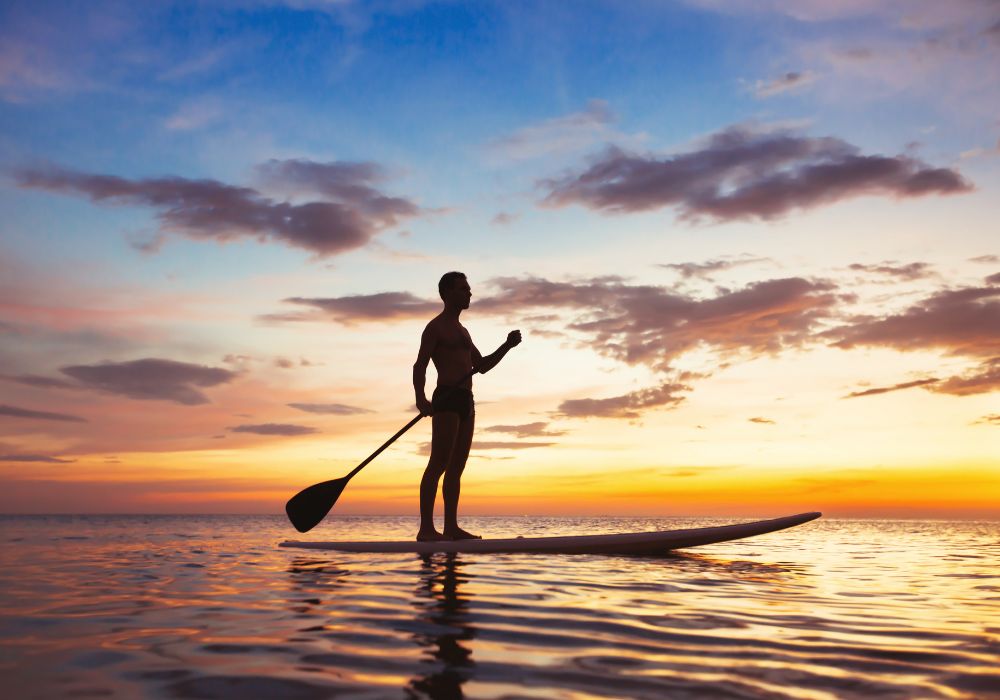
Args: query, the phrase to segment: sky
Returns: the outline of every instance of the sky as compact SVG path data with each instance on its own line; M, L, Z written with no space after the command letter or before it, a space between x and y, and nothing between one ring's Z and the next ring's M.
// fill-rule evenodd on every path
M461 320L484 355L519 328L525 340L488 374L476 376L477 432L463 482L461 513L509 515L767 516L821 509L828 517L1000 518L1000 74L1000 6L992 0L574 2L471 2L282 0L9 2L0 10L0 513L280 513L287 498L312 483L345 475L416 414L411 374L422 328L441 308L436 281L449 270L466 272L474 298ZM425 419L355 477L334 510L340 514L414 514L432 426Z

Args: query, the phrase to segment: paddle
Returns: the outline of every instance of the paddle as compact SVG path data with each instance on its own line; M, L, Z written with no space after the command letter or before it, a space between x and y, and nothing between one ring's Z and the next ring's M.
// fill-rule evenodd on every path
M349 480L404 433L423 418L424 414L420 413L411 420L347 475L340 478L319 483L306 488L288 500L285 507L286 513L295 528L301 533L305 533L317 525L327 514L336 502ZM478 371L473 369L463 376L454 386L450 387L445 396Z

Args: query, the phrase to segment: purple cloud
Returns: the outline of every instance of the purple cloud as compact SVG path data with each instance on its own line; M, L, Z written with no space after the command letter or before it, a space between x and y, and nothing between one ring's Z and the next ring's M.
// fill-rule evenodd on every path
M229 382L236 377L237 373L226 369L204 366L164 359L147 358L139 360L119 363L106 362L96 365L81 365L64 367L59 370L74 379L84 387L112 394L143 400L164 400L186 405L197 405L207 403L208 399L199 389Z
M812 84L816 79L815 74L810 71L800 72L795 71L785 73L768 81L757 80L753 87L754 95L759 98L769 98L784 93L798 90Z
M886 347L902 351L937 350L952 356L970 357L980 362L966 374L926 383L926 388L936 392L958 395L976 394L1000 389L1000 285L940 290L899 313L882 316L861 316L853 318L846 324L824 332L823 336L831 339L835 347L847 349L859 346Z
M657 264L658 267L677 271L685 279L696 277L704 279L710 279L714 273L724 271L738 266L768 261L768 258L745 257L734 259L714 259L701 263L693 262Z
M386 321L428 317L440 311L442 302L422 299L408 292L385 292L367 295L358 295L328 298L313 298L293 297L282 300L286 303L309 307L313 312L283 313L265 315L260 318L269 321L297 321L323 319L333 320L345 324L362 321Z
M898 264L891 262L885 262L880 264L867 264L855 263L848 266L850 270L884 275L910 281L928 277L933 274L931 265L924 262L915 262L907 264Z
M917 380L901 383L886 387L880 387L852 392L842 398L855 398L876 395L917 387L926 387L941 381L936 378L929 378L927 379Z
M775 353L785 348L798 346L809 340L818 323L831 315L840 298L834 292L835 287L828 282L791 278L762 281L734 291L722 291L716 297L702 298L681 294L658 286L628 285L615 278L599 278L581 282L556 282L535 278L501 278L492 281L499 292L475 303L476 309L501 314L514 314L541 308L563 309L576 315L567 327L583 335L597 352L629 364L646 364L658 370L667 370L675 358L697 347L707 347L723 352Z
M316 414L335 415L355 415L359 414L374 413L371 410L353 406L336 403L287 403L288 406L302 411Z
M400 219L417 216L422 210L411 201L404 198L387 196L373 186L389 178L384 169L377 164L369 162L336 162L320 163L303 159L285 160L273 159L257 167L256 172L267 188L280 190L292 194L317 194L352 207L378 227L394 226Z
M63 422L87 422L87 420L81 417L73 415L60 413L33 410L7 405L0 405L0 416L5 416L18 418L33 419Z
M541 204L554 208L578 203L591 209L617 213L645 211L675 205L684 219L697 219L705 217L719 221L750 219L775 219L797 209L807 209L858 196L875 194L899 198L967 192L973 188L958 172L947 168L933 168L909 156L862 155L853 145L834 137L809 138L786 131L759 132L736 126L712 135L701 149L662 158L632 154L611 146L584 171L540 182L547 193Z
M570 418L586 418L590 417L635 419L640 417L642 411L654 408L666 407L674 407L683 401L685 397L677 395L681 392L691 391L691 387L681 383L665 382L658 386L637 391L614 397L595 399L590 398L565 400L561 403L555 415Z
M484 428L484 432L494 432L514 434L517 438L544 437L554 437L564 435L566 431L556 431L548 430L549 423L544 421L540 421L525 424L513 425L497 425Z
M226 428L233 433L248 433L267 436L296 436L312 434L319 432L316 428L306 426L291 424L266 423L264 424L245 424Z
M10 454L6 455L0 455L0 462L21 462L44 463L52 463L63 464L76 462L73 460L68 460L44 455L30 454Z
M336 255L365 245L381 229L394 225L401 218L418 214L419 208L407 200L383 196L369 184L374 166L370 164L324 164L305 161L273 161L262 168L272 179L311 183L319 182L324 172L342 170L337 184L329 183L324 192L331 200L296 203L272 200L252 188L228 185L214 180L196 180L174 177L129 180L114 176L79 172L57 167L22 169L14 173L19 187L86 196L96 203L150 207L155 209L163 231L176 232L194 239L224 242L239 239L273 240L323 256Z

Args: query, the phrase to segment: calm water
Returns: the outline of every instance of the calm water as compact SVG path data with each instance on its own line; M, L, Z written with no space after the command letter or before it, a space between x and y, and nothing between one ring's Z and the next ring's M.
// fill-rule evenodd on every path
M1000 698L1000 522L818 521L784 532L657 557L486 555L353 555L277 548L275 543L295 534L281 517L116 516L42 517L0 516L0 669L4 698L116 697L121 698L631 698ZM466 518L462 524L491 536L598 533L721 524L727 520L662 519ZM399 539L413 536L417 521L409 518L330 518L309 539Z

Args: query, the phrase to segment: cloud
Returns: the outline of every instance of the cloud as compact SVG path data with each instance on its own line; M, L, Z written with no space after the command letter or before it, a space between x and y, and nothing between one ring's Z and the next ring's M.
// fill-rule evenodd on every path
M204 366L164 359L148 358L133 361L118 363L107 362L96 365L81 365L62 367L60 371L74 379L84 387L139 400L164 400L186 405L197 405L207 403L208 399L199 389L229 382L236 377L237 373L226 369Z
M505 226L510 224L517 220L519 216L515 214L510 214L506 212L499 212L493 217L492 222L494 225Z
M992 425L996 425L1000 426L1000 414L989 414L982 417L978 420L973 423L973 425L980 424Z
M30 454L9 454L7 455L0 455L0 462L25 462L48 463L66 464L75 462L75 460L68 460L44 455Z
M324 188L329 200L295 203L270 199L252 188L229 185L210 179L197 180L175 177L130 180L116 176L85 173L56 167L19 169L13 174L20 187L57 193L84 195L97 204L144 206L156 209L162 232L175 232L193 239L223 242L247 238L263 241L271 240L310 251L320 257L340 254L365 245L382 229L395 225L400 218L416 215L419 209L408 200L383 196L369 185L377 166L361 163L313 163L309 161L271 161L261 168L275 181Z
M926 379L917 380L896 384L891 386L874 388L852 392L842 398L853 398L877 395L900 390L917 387L926 387L941 381L936 378L928 378Z
M288 406L302 411L316 414L333 415L352 415L374 413L371 410L353 406L336 403L287 403Z
M526 160L581 151L596 143L630 138L616 132L612 126L616 119L605 100L590 100L584 110L542 121L490 141L486 147L487 154L494 159L516 161Z
M983 255L974 257L969 259L972 262L987 264L993 264L1000 263L1000 256L995 255L991 254L986 254L988 255Z
M539 421L525 424L513 425L497 425L488 427L483 430L487 432L510 433L519 438L542 437L554 437L564 435L566 431L552 431L547 429L550 423L543 421Z
M32 410L8 405L0 405L0 416L5 416L19 418L43 420L62 422L87 422L87 420L78 416L67 414Z
M314 311L310 313L283 313L264 315L261 319L271 321L285 321L332 320L345 324L356 322L402 320L416 318L423 318L440 311L441 302L422 299L408 292L384 292L367 295L357 295L328 298L310 298L296 297L284 299L285 303L311 307Z
M855 263L848 266L850 270L890 276L909 281L933 276L932 266L928 263L922 262L915 262L903 265L889 261L879 264L867 264Z
M301 425L272 423L267 423L263 424L245 424L226 428L227 430L237 433L249 433L258 435L273 436L296 436L312 434L319 432L316 428Z
M962 396L977 394L1000 390L1000 357L995 357L981 363L976 367L962 375L954 376L930 388L936 392Z
M755 96L762 99L772 97L783 93L800 90L816 81L816 75L810 71L802 72L789 72L768 81L759 80L754 83L753 90Z
M683 401L685 397L677 395L681 392L690 391L691 387L681 383L665 382L658 386L637 391L614 397L595 399L571 399L562 402L555 414L562 417L573 418L586 418L590 417L635 419L640 417L641 411L665 406L674 407Z
M552 446L557 443L547 442L505 441L476 441L474 440L471 445L470 451L485 450L510 450L527 449ZM418 448L417 454L426 456L430 456L432 443L430 442L422 442Z
M702 347L725 353L772 354L786 348L800 346L809 340L820 321L830 316L840 299L830 282L793 278L761 281L736 290L723 290L716 297L702 298L678 293L658 286L628 285L615 278L597 278L580 282L555 282L538 278L498 278L490 281L498 292L475 303L476 310L509 315L530 312L540 308L563 309L576 315L566 328L583 336L587 344L597 352L628 364L643 364L660 371L668 370L673 360L686 352Z
M834 346L847 349L859 346L883 346L905 351L910 350L941 349L952 355L984 356L1000 353L1000 286L943 289L901 312L880 317L864 316L855 317L850 323L827 331L826 335L834 340Z
M389 178L383 167L372 162L315 162L303 159L281 160L272 159L256 167L256 173L267 189L275 189L287 194L311 194L320 195L354 208L376 225L386 227L395 225L400 219L417 216L422 210L408 199L387 196L373 186Z
M211 125L224 116L225 111L221 102L216 98L203 98L183 103L164 123L166 129L172 131L191 131Z
M761 424L772 425L776 424L775 421L766 418L760 417L752 417L747 420L752 423Z
M711 279L714 273L724 271L738 266L768 261L768 258L746 256L742 258L732 259L721 258L699 263L694 262L657 264L658 267L675 270L680 273L682 278L687 279L694 277L705 279Z
M910 156L862 155L855 146L834 137L813 138L782 130L756 131L737 125L710 136L701 148L669 157L633 154L612 146L581 172L541 181L540 186L548 192L540 204L551 208L576 204L611 213L641 212L674 205L683 219L696 220L705 217L719 222L748 219L772 220L796 210L812 208L863 195L880 195L900 198L967 192L973 188L958 172L948 168L933 168Z
M892 348L901 351L936 350L951 356L968 357L978 360L979 364L968 372L925 385L931 391L958 395L968 395L1000 389L1000 285L939 290L901 312L880 316L859 316L849 320L847 324L825 331L822 335L832 340L835 347L849 349L860 346Z

